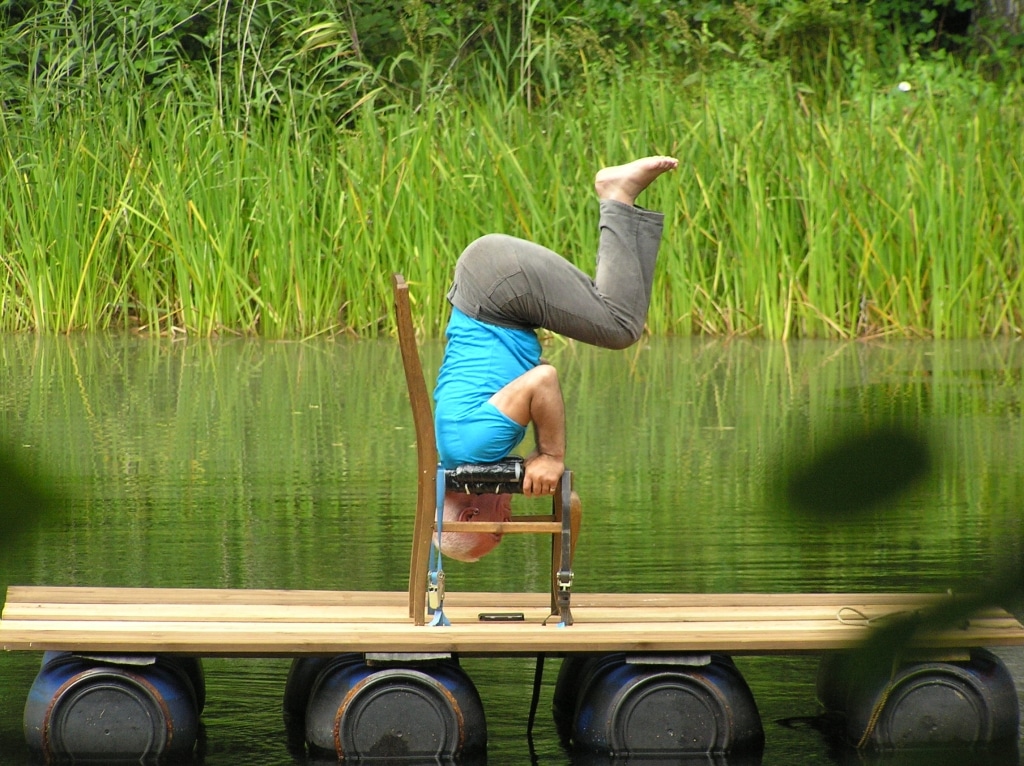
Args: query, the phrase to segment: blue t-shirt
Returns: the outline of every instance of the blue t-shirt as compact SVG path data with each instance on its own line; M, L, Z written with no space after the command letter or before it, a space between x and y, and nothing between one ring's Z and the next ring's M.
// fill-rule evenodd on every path
M510 382L540 363L541 347L534 331L501 327L476 320L453 307L446 334L447 344L434 391L436 439L440 458L446 467L465 462L493 462L508 455L525 433L525 428L506 417L487 402L491 396Z

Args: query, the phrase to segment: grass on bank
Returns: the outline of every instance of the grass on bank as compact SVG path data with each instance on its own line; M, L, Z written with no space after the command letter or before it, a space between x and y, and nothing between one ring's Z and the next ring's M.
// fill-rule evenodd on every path
M282 337L390 331L390 273L402 270L413 285L416 315L427 335L441 332L446 311L444 295L459 250L478 235L498 230L537 240L591 272L597 237L592 178L597 167L650 153L673 153L681 160L680 170L645 193L640 203L668 214L648 325L653 334L742 334L774 338L900 336L968 337L1023 333L1022 307L1024 106L1020 93L958 87L956 81L915 81L910 92L863 82L845 95L813 98L782 77L746 71L684 87L655 73L587 87L531 109L498 87L472 100L450 93L414 106L378 108L368 97L343 127L298 117L252 120L246 130L234 129L187 100L140 106L128 98L90 112L67 110L46 123L3 115L0 163L0 330L61 332L120 327L160 333L235 333Z

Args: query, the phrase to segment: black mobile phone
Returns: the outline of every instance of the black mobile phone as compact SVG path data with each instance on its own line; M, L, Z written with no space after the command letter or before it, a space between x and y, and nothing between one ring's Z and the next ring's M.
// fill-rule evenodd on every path
M520 621L524 621L524 613L520 612L487 612L479 614L479 621L497 621L501 622Z

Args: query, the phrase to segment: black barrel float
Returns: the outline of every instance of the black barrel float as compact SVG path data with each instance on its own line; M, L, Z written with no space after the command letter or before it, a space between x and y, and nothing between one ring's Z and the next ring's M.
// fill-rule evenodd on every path
M24 713L24 733L30 749L47 760L101 760L109 762L166 759L192 755L199 735L199 716L205 702L205 683L199 659L156 656L77 655L69 652L45 652L39 672L29 692Z
M1019 729L1019 703L1012 677L1002 660L985 649L973 649L964 660L910 662L896 666L888 677L879 677L857 672L852 655L838 654L824 657L819 667L817 683L819 698L826 710L841 714L845 721L844 732L849 744L868 750L897 750L914 748L985 747L1016 743Z
M332 753L337 759L443 759L477 756L486 751L486 725L482 702L471 680L454 659L435 660L427 662L375 664L351 655L342 655L320 668L312 685L305 714L306 741L312 754Z
M582 658L567 658L560 671L553 700L556 725L563 740L568 738L576 749L619 756L685 756L701 754L758 753L763 749L764 733L756 703L743 677L729 658L721 655L654 655L632 656L617 654Z
M581 690L589 685L591 676L606 666L622 664L626 656L620 652L598 655L575 654L566 656L562 661L552 699L552 711L557 733L562 744L569 746L572 741L576 710L581 694Z
M312 689L317 678L323 670L332 665L363 661L363 655L359 653L348 653L332 657L306 656L293 658L285 684L282 707L283 719L290 746L305 747L306 713Z

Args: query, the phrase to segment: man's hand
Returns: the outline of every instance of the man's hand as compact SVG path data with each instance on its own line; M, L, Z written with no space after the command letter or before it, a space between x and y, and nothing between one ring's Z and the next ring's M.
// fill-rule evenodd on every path
M564 460L554 456L534 451L525 459L525 474L523 482L523 494L530 497L550 495L554 492L564 472Z

